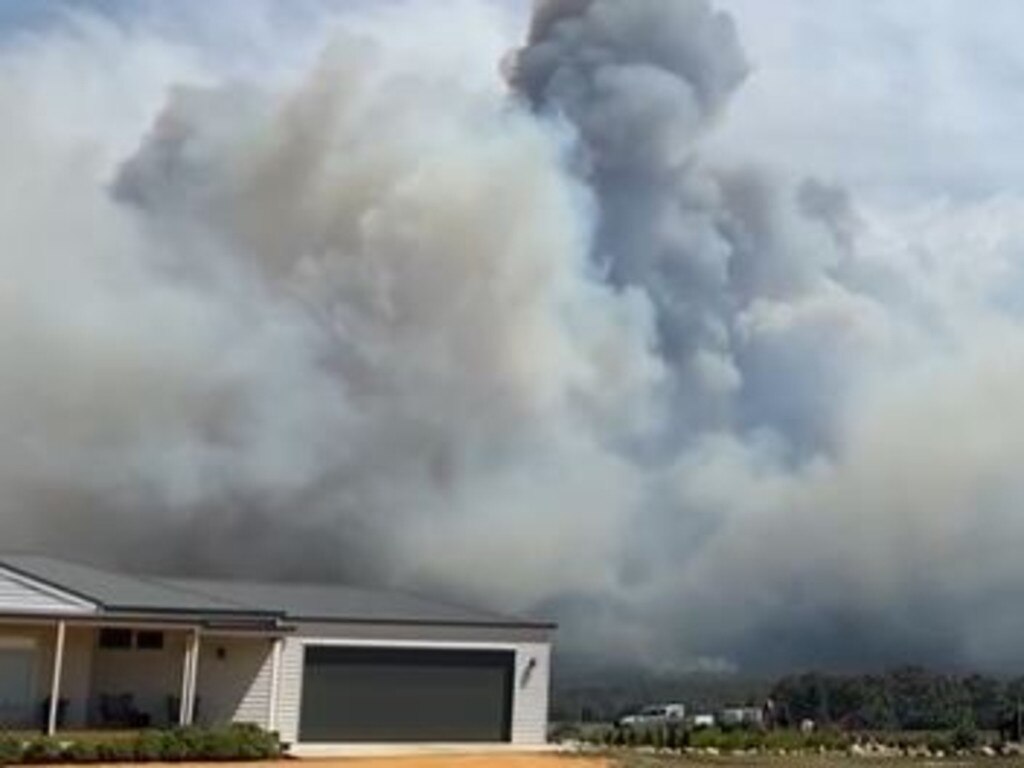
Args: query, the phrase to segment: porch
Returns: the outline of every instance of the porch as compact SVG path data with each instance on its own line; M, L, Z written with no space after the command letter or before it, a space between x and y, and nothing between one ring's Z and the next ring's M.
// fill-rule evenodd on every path
M269 633L143 622L121 623L42 619L38 620L0 620L0 730L30 729L52 734L60 730L103 729L120 730L195 724L210 727L236 722L252 722L271 730L275 725L274 699L280 659L280 636Z

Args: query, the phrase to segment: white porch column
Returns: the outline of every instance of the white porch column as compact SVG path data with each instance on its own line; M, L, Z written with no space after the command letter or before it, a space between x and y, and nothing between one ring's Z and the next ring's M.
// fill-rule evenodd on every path
M58 621L56 627L56 635L48 713L47 728L47 734L51 736L55 734L59 709L61 681L66 631L66 622Z
M268 711L267 730L272 732L277 730L278 698L280 669L283 644L283 639L279 637L273 640L272 649L271 672Z
M179 712L179 725L184 726L192 724L195 708L194 704L198 666L199 640L199 630L197 628L190 631L186 637L183 665L181 698Z
M189 673L189 681L187 703L187 725L193 725L195 717L195 711L200 649L200 631L197 627L192 634L192 656L191 666Z
M191 633L185 635L185 648L183 658L181 692L179 702L179 725L183 726L187 725L187 704L192 650L191 639Z

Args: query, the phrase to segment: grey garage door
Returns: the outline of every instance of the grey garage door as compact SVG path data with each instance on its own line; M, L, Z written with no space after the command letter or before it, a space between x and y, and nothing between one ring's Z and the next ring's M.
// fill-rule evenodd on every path
M514 654L509 651L424 650L311 646L306 648L300 727L300 742L502 742L510 740L512 685Z

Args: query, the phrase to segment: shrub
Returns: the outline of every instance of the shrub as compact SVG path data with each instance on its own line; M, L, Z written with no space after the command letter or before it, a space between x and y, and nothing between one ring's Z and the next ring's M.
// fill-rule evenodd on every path
M60 743L56 739L49 737L37 737L28 742L22 753L22 760L27 763L58 763L63 755L63 750Z
M585 740L585 732L581 727L573 723L558 723L552 725L549 730L549 741L558 743L569 740Z
M98 759L103 762L112 763L119 763L130 762L135 759L134 743L130 740L126 739L109 739L95 744Z
M951 751L952 744L949 738L941 734L929 734L926 740L926 748L932 753L936 753L940 752L947 753Z
M0 766L14 764L21 761L23 749L21 741L15 737L5 734L0 734Z
M253 724L235 724L228 729L228 734L234 742L236 755L246 759L266 759L278 757L281 752L279 739L277 734L268 732Z
M148 731L142 733L135 737L132 744L132 750L135 760L139 762L150 762L159 760L162 756L163 736L160 732Z
M215 760L219 761L240 760L250 761L272 759L282 755L278 734L264 731L255 725L234 725L226 728L211 730L189 728L167 731L145 731L132 738L78 739L65 743L49 737L38 737L24 744L13 737L0 734L0 767L22 763L49 764L62 762L82 764L100 762L111 763Z
M953 748L957 750L965 750L972 749L978 746L980 740L979 735L973 721L965 718L954 730L950 738L950 742Z
M90 763L99 761L99 751L97 742L87 740L76 740L67 745L63 751L62 758L64 761L72 763Z

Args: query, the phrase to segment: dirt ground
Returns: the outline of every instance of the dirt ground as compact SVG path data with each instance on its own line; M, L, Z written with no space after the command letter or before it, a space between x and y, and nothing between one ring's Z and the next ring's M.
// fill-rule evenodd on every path
M277 762L245 763L234 763L232 768L614 768L610 762L601 758L553 755L434 755L421 757L370 758L310 758ZM218 768L216 763L179 763L172 766L168 764L163 768ZM108 768L131 768L126 766L111 766ZM60 765L49 768L65 768Z
M302 762L313 768L610 768L610 762L600 758L554 755L506 755L468 756L438 755L425 757L380 758L361 758L330 760L306 760Z

